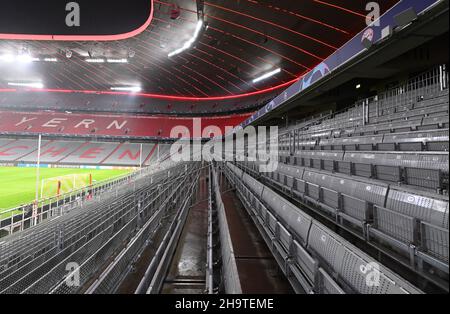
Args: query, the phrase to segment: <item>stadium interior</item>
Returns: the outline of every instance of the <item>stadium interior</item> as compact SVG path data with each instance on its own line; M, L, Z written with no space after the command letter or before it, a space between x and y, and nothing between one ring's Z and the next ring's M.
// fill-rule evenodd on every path
M75 1L75 6L44 10L49 17L37 21L20 19L18 14L32 10L33 2L16 0L0 4L0 294L449 294L449 0L356 1L320 0L176 0L128 1L133 9L110 8L111 18L103 19L94 1Z

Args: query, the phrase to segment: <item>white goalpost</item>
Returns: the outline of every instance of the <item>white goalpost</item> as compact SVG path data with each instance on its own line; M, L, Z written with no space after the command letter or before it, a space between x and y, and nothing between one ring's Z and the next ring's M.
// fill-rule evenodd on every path
M92 175L89 173L83 173L81 174L73 174L61 176L54 177L41 180L40 197L42 199L56 196L71 192L88 186L92 183Z

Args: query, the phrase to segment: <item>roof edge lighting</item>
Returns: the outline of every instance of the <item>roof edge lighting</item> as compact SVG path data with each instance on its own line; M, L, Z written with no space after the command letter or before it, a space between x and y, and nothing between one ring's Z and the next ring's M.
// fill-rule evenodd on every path
M3 54L5 55L0 55L0 61L10 63L14 62L14 61L22 63L29 63L33 62L40 61L40 59L32 56L28 54L21 54L17 55L9 54Z
M257 83L261 81L269 78L281 72L281 68L278 68L274 70L264 74L259 77L254 79L253 82L253 83Z
M98 58L89 58L84 60L87 62L90 63L104 63L105 61L104 59Z
M120 58L122 59L107 59L107 62L110 63L128 63L128 59L124 58Z
M203 20L200 19L197 23L197 25L194 34L188 41L184 43L182 47L171 52L168 55L169 58L176 55L181 53L186 50L190 48L197 39L203 26Z
M44 87L43 83L41 82L8 82L8 86L26 87L31 88L39 89L43 89Z
M141 92L142 90L143 89L139 86L125 86L121 87L111 87L110 89L113 91L120 91L137 92Z

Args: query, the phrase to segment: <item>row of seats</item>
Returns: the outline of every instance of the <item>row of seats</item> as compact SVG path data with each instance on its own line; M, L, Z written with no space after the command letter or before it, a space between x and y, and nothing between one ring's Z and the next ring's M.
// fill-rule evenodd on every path
M428 107L439 104L444 103L446 99L448 100L448 89L441 90L441 85L433 85L426 88L412 89L401 94L393 95L380 95L377 100L369 103L369 117L377 117L385 115L390 115L401 112L426 107Z
M43 140L41 144L40 159L40 163L59 164L80 164L84 165L89 164L100 165L131 166L150 165L169 152L170 145L166 144L145 144L121 142L95 142L75 141L53 140ZM36 163L38 158L38 141L35 139L0 139L0 162Z
M448 117L448 90L444 90L430 96L426 95L415 101L404 98L399 102L396 97L391 100L376 101L368 104L369 118L368 123L363 123L364 110L362 105L356 105L345 112L336 114L333 118L328 119L310 127L306 131L299 127L295 132L297 137L303 140L318 138L325 138L354 135L364 135L383 134L397 132L407 132L417 130L421 131L442 128L448 128L449 124ZM389 106L385 105L389 102Z
M415 117L420 117L424 116L433 117L438 117L444 115L448 112L448 98L442 97L428 101L424 101L419 103L421 107L414 106L415 110L412 106L403 106L401 111L396 110L393 112L389 111L384 115L369 118L369 123L378 123L391 121L395 121L407 119L411 119Z
M420 131L399 133L385 134L366 136L357 136L322 139L315 141L298 141L295 150L308 149L325 150L362 151L372 151L376 150L381 151L449 151L449 129L439 129L441 130ZM289 146L284 146L283 150L289 150Z
M283 163L332 172L337 172L345 174L358 176L422 187L433 190L448 190L449 164L449 157L448 153L442 152L400 152L378 151L365 152L355 151L315 151L299 150L292 155L288 153L280 152L279 161Z
M386 108L386 103L382 101L376 101L368 104L368 109L369 123L372 124L397 121L422 117L431 118L436 117L440 117L448 113L448 90L443 90L438 97L429 100L423 99L419 102L410 100L406 101L399 101L394 98ZM338 129L356 127L361 127L363 123L363 106L358 104L350 108L345 112L336 114L332 119L326 120L317 125L310 127L308 131L312 131L332 129ZM430 121L425 120L424 125L419 127L420 129L429 128Z
M129 97L122 95L108 95L72 93L46 93L24 92L0 92L0 108L10 110L37 111L52 110L62 112L67 111L76 112L111 113L119 113L128 114L131 112L144 115L159 114L171 115L175 114L184 115L200 114L211 115L211 113L226 114L239 111L249 111L260 108L272 101L276 94L276 92L262 95L256 99L252 97L238 101L234 99L218 101L176 101L170 102L153 98L143 98L136 95Z
M422 292L404 280L344 239L302 211L297 207L255 179L232 164L227 163L226 167L231 175L231 180L244 199L244 203L258 222L259 227L263 229L281 257L285 267L291 278L295 277L306 291L312 293L375 293L379 294L388 293L402 294ZM372 282L368 270L377 272L376 277L377 282Z
M362 178L327 172L300 167L280 164L277 171L260 174L258 164L253 162L242 162L238 164L256 176L263 176L266 181L292 197L308 202L335 218L341 223L345 223L357 228L369 241L371 236L392 246L409 257L413 248L414 256L426 258L429 263L448 273L449 244L448 240L449 214L449 206L448 197L436 194L419 191Z
M392 133L401 133L419 131L426 131L442 129L449 129L449 121L448 112L438 117L429 117L419 118L374 124L368 124L364 126L360 125L356 127L346 128L341 125L331 129L324 129L312 132L304 131L296 134L295 137L298 141L314 141L318 139L325 139L344 138L352 136L364 136L380 134L388 135ZM281 136L286 141L289 136L293 137L295 133L288 133Z
M53 227L57 226L56 219L52 223L46 224L39 224L30 229L23 230L19 233L15 233L6 241L0 241L0 279L4 269L11 269L11 267L19 267L26 262L29 256L37 255L42 251L48 251L44 246L54 245L54 233L50 232ZM174 182L174 178L181 176L186 173L188 169L185 164L151 172L144 180L140 180L136 187L140 188L140 185L148 185L149 182L154 185L160 194L161 189L156 187L165 186L165 182ZM101 197L94 198L92 202L86 203L88 207L99 207L95 214L104 213L107 206L105 206L104 199L116 193L110 191L117 191L115 190L105 190ZM73 215L79 217L72 221L76 226L85 224L86 215L81 212L72 211ZM129 193L136 188L134 185L126 184L120 189L120 193ZM72 231L75 233L78 226L73 228L69 225L65 225L65 233L67 239L71 237ZM94 221L95 219L88 218L89 221ZM132 195L134 200L136 198Z
M129 235L136 231L140 222L144 223L154 216L155 211L161 210L160 218L156 222L155 228L159 227L161 219L165 217L165 211L160 209L165 203L172 204L171 195L186 196L187 190L183 189L183 185L194 181L189 177L195 167L182 165L153 174L151 178L158 178L162 181L155 180L153 184L149 184L149 177L137 181L135 186L126 185L119 192L106 194L101 199L95 199L84 207L52 220L3 239L0 245L0 293L47 293L67 275L66 267L67 261L76 262L83 266L86 261L92 261L81 275L82 281L106 265L102 264L111 257L107 255L99 256L95 254L106 253L99 248L105 247L113 249L110 242L114 241L115 249L121 248L120 244L129 239ZM78 289L79 287L64 286L68 289ZM140 211L136 210L138 202L141 206ZM114 254L113 250L107 253Z

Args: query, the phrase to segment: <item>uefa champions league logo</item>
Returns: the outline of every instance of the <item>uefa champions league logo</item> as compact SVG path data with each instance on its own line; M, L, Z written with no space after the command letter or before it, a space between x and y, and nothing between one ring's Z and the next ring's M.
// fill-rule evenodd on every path
M328 66L325 62L322 62L313 69L312 73L307 75L308 76L303 79L300 90L304 90L310 86L315 82L321 78L322 78L330 72L330 70Z
M372 28L368 28L363 34L362 39L361 37L361 42L363 42L365 38L366 39L371 42L373 41L374 36L374 32Z
M170 138L179 139L170 146L170 158L173 162L188 161L209 161L214 160L219 162L226 161L257 161L262 163L259 166L260 172L273 172L277 170L278 166L279 147L278 144L278 126L260 126L256 127L249 125L244 128L240 126L236 128L232 126L226 126L223 130L217 126L213 125L202 126L201 119L195 117L193 120L192 134L190 129L183 125L176 126L171 129ZM202 139L210 139L206 142L202 142ZM235 136L226 136L231 134ZM225 154L227 151L230 155Z

